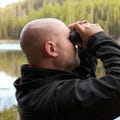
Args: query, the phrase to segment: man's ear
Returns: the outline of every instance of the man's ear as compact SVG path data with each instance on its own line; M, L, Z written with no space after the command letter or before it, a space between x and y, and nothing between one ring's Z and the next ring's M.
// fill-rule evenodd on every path
M45 49L48 55L55 57L58 55L56 45L53 41L47 41L45 44Z

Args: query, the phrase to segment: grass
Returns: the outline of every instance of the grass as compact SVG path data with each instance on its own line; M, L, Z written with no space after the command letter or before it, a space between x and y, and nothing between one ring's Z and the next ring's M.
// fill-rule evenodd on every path
M17 108L17 106L13 106L12 108L4 110L5 111L0 112L0 120L19 120Z

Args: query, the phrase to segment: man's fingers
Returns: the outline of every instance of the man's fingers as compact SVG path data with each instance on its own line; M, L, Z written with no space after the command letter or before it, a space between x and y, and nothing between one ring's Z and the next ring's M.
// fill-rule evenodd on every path
M84 29L83 28L82 24L77 23L75 26L76 31L80 33L82 33L80 32Z
M79 21L76 23L83 24L88 23L88 21L86 20L81 20L83 21Z
M74 23L67 26L71 29L71 30L75 28L74 27L76 23Z
M81 20L83 21L79 21L75 23L68 25L68 26L71 30L75 28L76 24L84 24L89 22L86 20Z

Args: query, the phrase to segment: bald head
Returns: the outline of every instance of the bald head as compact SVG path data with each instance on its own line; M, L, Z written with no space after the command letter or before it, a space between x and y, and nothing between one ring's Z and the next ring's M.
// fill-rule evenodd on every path
M27 46L31 47L33 47L31 46L36 44L37 46L39 41L41 44L46 41L48 40L52 40L56 39L54 37L59 35L60 34L62 29L61 29L62 27L60 26L65 26L64 23L59 20L50 18L46 18L44 19L40 19L34 20L28 23L23 29L20 36L20 40L21 46L23 50L24 52L24 50Z
M23 29L21 33L21 36L20 36L22 40L24 37L29 37L29 36L31 37L32 35L32 37L34 40L33 36L38 38L38 36L42 37L41 36L45 38L43 39L47 39L48 36L53 34L53 33L55 34L61 31L61 27L59 27L60 24L60 26L62 25L63 27L64 23L59 20L51 18L46 18L44 19L40 19L34 20L28 23ZM31 34L31 36L29 35Z
M72 44L68 38L69 38L70 33L70 29L61 21L56 19L50 18L43 18L45 19L40 19L34 20L28 23L23 29L20 36L20 43L21 47L27 58L30 65L31 66L42 68L49 68L63 70L67 71L73 69L72 67L74 66L75 67L76 58L73 45Z

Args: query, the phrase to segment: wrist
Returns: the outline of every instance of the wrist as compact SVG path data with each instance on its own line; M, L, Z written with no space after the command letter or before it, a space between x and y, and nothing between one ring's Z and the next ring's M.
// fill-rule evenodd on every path
M109 37L104 31L100 31L102 32L99 32L95 34L90 37L87 43L87 47L91 53L95 55L96 51L98 47L98 45L102 44L103 43L105 39Z

